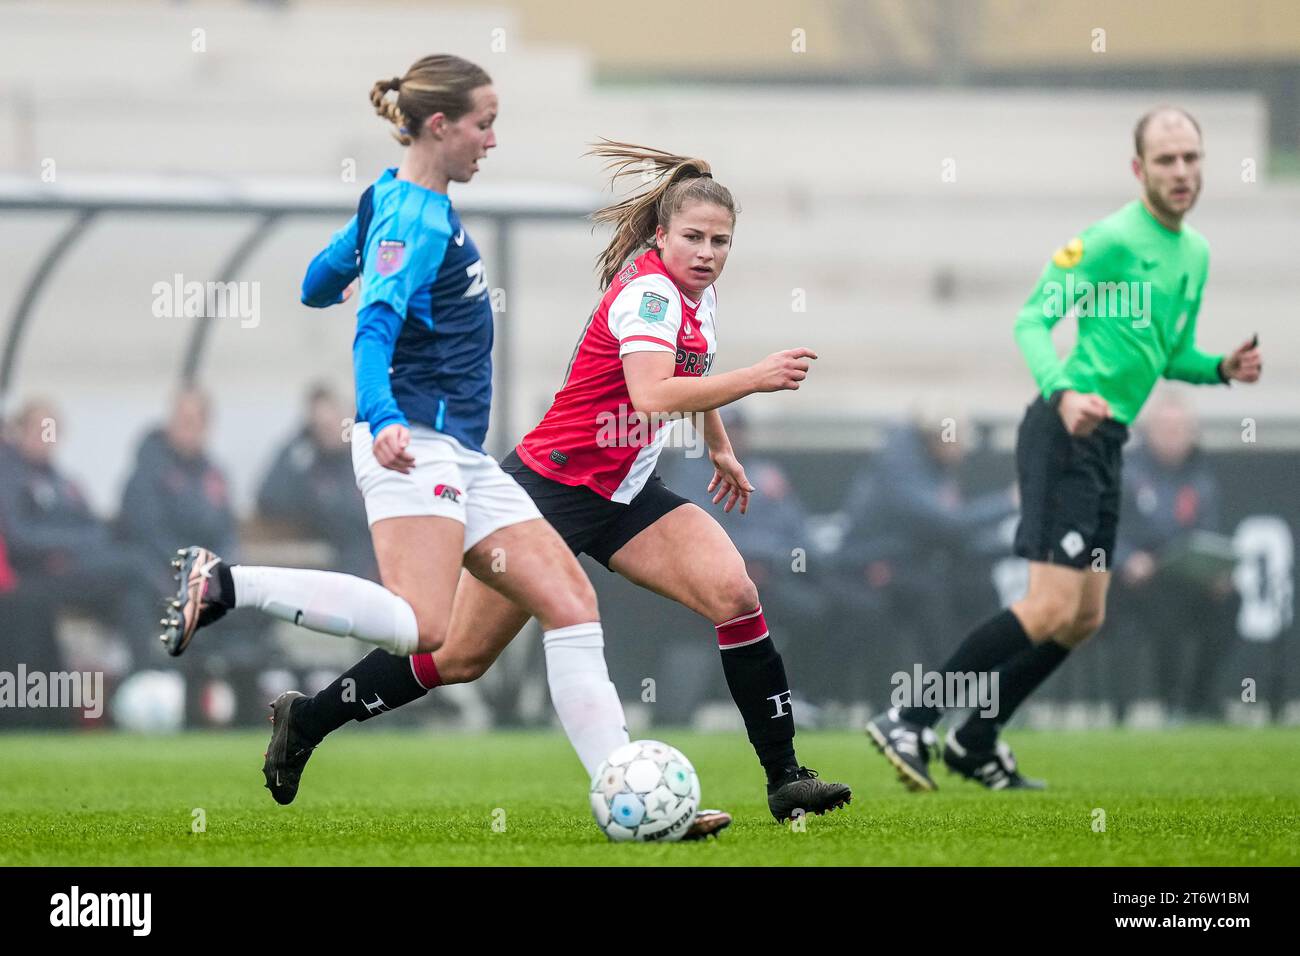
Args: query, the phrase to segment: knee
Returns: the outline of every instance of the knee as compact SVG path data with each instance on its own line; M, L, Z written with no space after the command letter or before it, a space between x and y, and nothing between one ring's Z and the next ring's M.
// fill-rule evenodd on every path
M580 572L567 586L556 590L547 596L545 609L539 617L545 629L550 629L591 622L599 620L599 610L595 590L585 573Z
M493 662L493 658L481 654L457 658L439 659L438 664L438 675L443 685L466 683L474 681L481 677L490 667Z
M1058 641L1064 645L1071 648L1078 646L1097 633L1104 623L1105 618L1104 611L1100 609L1086 609L1079 612L1069 626L1057 635Z
M759 596L757 588L743 568L725 575L721 581L716 582L713 591L714 605L711 617L715 623L725 621L752 611L759 606Z
M1041 640L1060 636L1071 630L1078 615L1077 603L1068 596L1053 593L1033 596L1019 603L1016 608L1023 624L1031 639Z

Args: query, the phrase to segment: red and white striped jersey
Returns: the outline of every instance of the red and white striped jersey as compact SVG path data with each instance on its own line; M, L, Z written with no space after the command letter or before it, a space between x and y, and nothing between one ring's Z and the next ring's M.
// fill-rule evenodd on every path
M675 376L704 376L713 364L716 347L716 295L712 285L694 302L669 277L656 249L640 255L617 275L590 318L571 359L565 380L541 422L522 439L516 449L522 461L539 474L570 486L586 486L606 498L623 504L631 501L653 473L659 454L679 422L649 420L633 410L622 366L622 356L638 351L675 352Z

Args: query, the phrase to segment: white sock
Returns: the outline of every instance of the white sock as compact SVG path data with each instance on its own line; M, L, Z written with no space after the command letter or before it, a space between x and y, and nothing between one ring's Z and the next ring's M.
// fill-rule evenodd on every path
M603 631L599 621L546 631L543 636L549 688L556 713L590 779L613 750L629 741L624 712L616 690L609 678L603 652Z
M234 565L230 568L235 587L236 607L255 607L275 617L312 630L338 636L350 636L378 646L398 656L415 654L418 646L418 628L415 613L407 601L378 584L358 577L331 571Z

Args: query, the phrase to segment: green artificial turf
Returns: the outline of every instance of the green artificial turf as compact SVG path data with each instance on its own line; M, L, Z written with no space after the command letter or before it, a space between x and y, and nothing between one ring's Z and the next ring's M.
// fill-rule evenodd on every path
M775 824L767 813L760 772L744 737L655 730L689 756L701 776L705 805L730 810L737 819L719 839L697 844L609 844L591 820L581 767L559 733L497 733L468 736L346 728L327 741L312 758L296 803L277 807L262 786L261 764L266 734L244 733L144 737L112 733L0 735L0 864L11 865L953 865L1297 865L1300 855L1300 731L1215 728L1158 732L1109 731L1009 734L1024 771L1050 781L1048 792L988 792L937 770L939 793L907 794L861 734L801 731L797 739L801 761L855 789L851 807L807 821L804 830ZM191 832L200 808L206 832ZM1096 831L1097 810L1104 811L1105 832Z

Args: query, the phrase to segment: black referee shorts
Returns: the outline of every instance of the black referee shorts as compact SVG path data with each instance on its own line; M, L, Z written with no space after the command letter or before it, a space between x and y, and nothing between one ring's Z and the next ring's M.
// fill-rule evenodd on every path
M1021 515L1013 548L1018 557L1081 569L1097 566L1109 571L1116 540L1121 494L1121 450L1129 434L1125 424L1108 418L1086 437L1071 437L1055 408L1040 396L1029 405L1019 427L1016 449L1016 463L1021 503Z
M630 540L665 514L688 501L668 488L657 473L652 474L640 492L627 504L611 501L584 486L570 486L538 474L522 461L514 450L501 463L502 469L520 484L544 516L560 534L575 555L585 553L610 570L609 562L613 555Z

